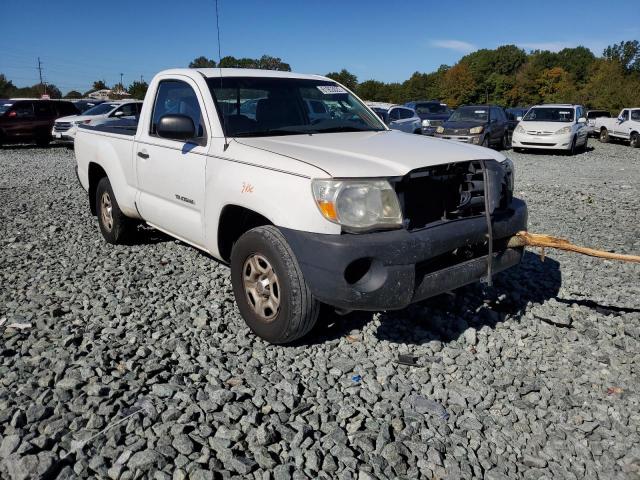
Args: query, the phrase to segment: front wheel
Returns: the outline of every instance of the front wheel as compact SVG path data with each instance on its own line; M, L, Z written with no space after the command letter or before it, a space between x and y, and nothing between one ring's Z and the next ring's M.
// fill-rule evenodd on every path
M605 128L602 128L600 132L599 139L600 142L603 143L609 143L610 139L608 132L609 131Z
M251 330L260 337L271 343L282 344L291 342L307 334L314 326L319 315L320 304L311 293L300 268L294 253L279 230L273 226L261 226L248 231L240 237L233 247L231 258L231 276L234 294L240 313Z
M639 148L640 146L640 134L636 132L632 132L630 136L630 146L634 148Z
M568 155L572 156L576 154L577 152L577 138L574 136L570 147L568 151L567 150Z

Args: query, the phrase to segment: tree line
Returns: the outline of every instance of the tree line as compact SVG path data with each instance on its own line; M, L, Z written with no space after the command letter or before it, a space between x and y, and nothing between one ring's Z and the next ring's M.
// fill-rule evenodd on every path
M528 53L514 45L501 46L495 49L480 49L463 57L453 66L443 65L434 72L426 73L416 72L403 83L387 83L375 80L358 81L357 77L345 69L327 74L331 78L345 85L365 100L399 103L423 99L439 99L454 107L471 103L494 103L505 107L516 106L528 106L541 103L574 103L617 112L621 107L640 104L640 43L636 40L622 42L605 48L601 57L597 57L586 47L566 48L558 52L536 50Z
M591 108L605 109L614 112L623 107L640 103L640 42L635 40L622 42L607 47L598 58L586 47L566 48L558 52L536 50L528 52L514 45L506 45L493 49L481 49L464 56L453 66L443 65L433 72L425 73L416 71L404 82L388 83L372 79L359 82L357 76L345 69L325 75L343 84L365 100L399 103L423 99L439 99L454 107L467 103L492 103L507 107L556 102L583 104ZM189 68L254 68L272 70L291 71L290 65L277 57L265 55L259 58L238 58L231 56L224 57L218 62L204 56L197 57L189 63ZM0 98L17 97L39 97L44 91L44 85L36 84L30 87L19 88L0 73ZM117 84L111 88L116 91L125 91L138 100L144 98L148 85L142 81L135 81L127 87ZM92 89L83 93L72 89L63 98L82 98L92 91L109 88L103 80L94 81ZM62 98L61 90L49 83L46 88L51 98Z

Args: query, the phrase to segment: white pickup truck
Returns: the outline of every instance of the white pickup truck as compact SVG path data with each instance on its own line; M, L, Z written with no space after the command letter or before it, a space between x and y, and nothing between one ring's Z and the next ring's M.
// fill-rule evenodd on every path
M617 118L597 118L595 124L594 130L599 133L599 140L604 143L608 143L612 138L625 140L630 142L630 146L636 148L640 148L640 108L623 108Z
M523 249L507 248L507 238L527 225L526 203L513 197L513 162L493 150L389 130L363 102L342 85L322 76L243 69L177 69L161 72L151 82L137 125L114 123L80 128L75 140L78 179L88 193L89 205L107 242L121 243L140 220L229 264L237 308L253 332L272 343L286 343L305 335L315 323L322 303L342 311L403 309L409 304L485 278L490 281L492 274L520 263ZM313 102L322 102L331 116L316 116L310 109Z

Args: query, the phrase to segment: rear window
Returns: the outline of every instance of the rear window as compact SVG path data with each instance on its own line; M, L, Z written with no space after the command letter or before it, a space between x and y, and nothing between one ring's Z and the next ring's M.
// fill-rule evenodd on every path
M0 100L0 115L2 115L8 111L14 104L14 102L9 102Z
M75 105L70 102L56 102L55 106L58 114L58 116L62 116L75 115L81 112L79 110Z
M604 117L610 118L611 116L609 112L605 111L590 111L586 114L588 119L592 119Z
M35 113L37 118L48 118L54 116L55 114L53 107L50 102L35 101L34 104Z
M447 113L447 106L442 104L434 103L419 103L415 105L415 109L416 113L421 114L425 114L429 113L434 114Z

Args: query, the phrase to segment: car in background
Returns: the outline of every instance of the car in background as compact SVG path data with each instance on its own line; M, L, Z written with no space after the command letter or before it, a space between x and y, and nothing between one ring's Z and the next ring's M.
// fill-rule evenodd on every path
M506 149L508 144L508 122L506 114L501 107L494 105L464 105L455 110L446 122L437 127L435 137L487 147L496 147L500 149Z
M511 107L505 109L505 113L507 117L509 134L510 138L517 125L522 119L528 111L529 107Z
M59 117L78 114L78 110L70 101L31 99L9 99L0 101L0 144L11 143L35 143L39 146L47 146L51 140L51 130L55 120Z
M530 149L543 149L562 150L572 155L579 150L586 150L588 139L588 134L586 125L585 110L583 106L570 104L548 104L532 106L513 132L512 145L514 151L522 151Z
M611 118L611 112L604 110L588 110L586 115L587 123L587 130L589 136L598 136L599 133L596 128L596 118Z
M139 114L141 109L142 101L122 100L124 101L114 101L104 102L99 104L79 115L75 115L63 117L56 120L51 133L54 139L64 142L73 142L76 134L78 125L90 125L94 126L103 124L113 120L126 119L135 119Z
M422 134L421 122L420 118L413 109L395 104L378 102L365 102L384 122L389 128L409 133Z
M106 100L83 99L73 101L73 103L80 112L83 113L91 108L95 107L95 106L105 102Z
M620 112L617 118L597 118L595 127L599 134L599 140L603 143L607 143L612 139L616 139L629 141L631 147L636 148L640 148L640 108L623 108Z
M421 128L423 134L433 136L438 126L439 126L450 117L452 111L446 104L436 100L427 100L425 101L414 101L405 103L405 106L414 110L421 120Z

